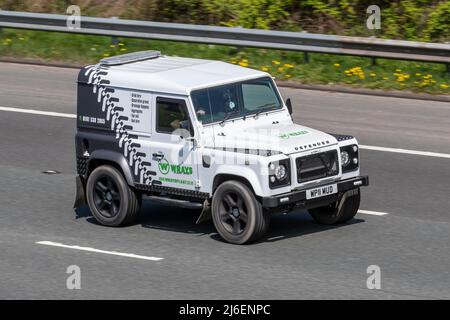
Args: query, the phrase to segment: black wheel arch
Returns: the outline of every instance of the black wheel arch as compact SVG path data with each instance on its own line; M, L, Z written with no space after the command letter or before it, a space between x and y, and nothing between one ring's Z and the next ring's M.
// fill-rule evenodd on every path
M215 191L220 184L226 181L233 180L238 181L242 183L248 187L258 200L259 200L260 197L256 195L256 194L250 182L245 178L244 177L232 174L218 174L214 177L213 184L212 193L213 195Z
M121 172L126 180L129 186L134 187L134 182L132 173L127 161L121 153L113 151L107 150L96 150L91 153L87 165L88 168L87 173L88 177L92 171L99 166L107 164L113 166Z

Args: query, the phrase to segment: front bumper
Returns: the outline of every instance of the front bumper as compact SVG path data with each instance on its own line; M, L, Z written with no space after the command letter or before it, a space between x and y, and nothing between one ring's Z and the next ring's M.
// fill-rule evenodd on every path
M310 186L304 189L294 191L274 196L264 197L262 199L262 206L268 208L282 207L288 205L306 208L311 208L323 206L334 202L338 200L339 196L347 191L358 188L362 186L369 186L369 176L360 176L358 177L352 178L335 182L337 184L338 192L332 195L308 200L306 198L306 190L332 184L330 183L325 183L320 185Z

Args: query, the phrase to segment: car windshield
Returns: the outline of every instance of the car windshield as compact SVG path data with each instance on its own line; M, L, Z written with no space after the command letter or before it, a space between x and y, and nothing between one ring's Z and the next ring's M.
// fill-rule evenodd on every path
M278 94L274 87L272 79L268 77L258 79L225 85L204 89L193 91L191 95L196 114L198 120L205 124L216 122L220 122L228 119L251 115L266 111L281 109L282 105Z

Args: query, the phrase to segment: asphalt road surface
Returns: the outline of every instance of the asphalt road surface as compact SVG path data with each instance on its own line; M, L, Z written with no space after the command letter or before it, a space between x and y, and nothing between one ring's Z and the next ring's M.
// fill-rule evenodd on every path
M363 189L362 210L351 223L337 227L323 227L314 223L306 212L298 211L285 215L274 216L267 237L257 244L242 246L231 245L221 241L211 224L196 225L197 212L161 206L146 202L135 225L123 228L108 228L97 225L86 207L75 212L72 208L75 192L75 162L74 145L75 123L74 118L6 111L5 107L74 114L76 97L76 70L0 63L0 299L302 299L319 298L342 299L450 299L450 107L449 103L303 90L282 89L284 98L291 97L295 106L295 121L329 132L353 134L365 148L361 151L362 173L370 176L371 186ZM79 266L81 274L81 290L67 290L67 268L72 265ZM368 290L366 283L368 277L367 268L375 264L381 269L381 289ZM61 174L42 174L46 170L57 170ZM434 152L433 157L420 152ZM374 145L382 150L370 150Z

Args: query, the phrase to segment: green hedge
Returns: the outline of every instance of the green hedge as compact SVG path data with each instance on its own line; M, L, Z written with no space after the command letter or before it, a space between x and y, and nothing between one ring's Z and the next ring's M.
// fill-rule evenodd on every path
M300 31L304 30L309 32L361 36L376 36L386 38L439 42L450 41L450 0L407 0L403 1L345 0L340 1L330 0L180 0L133 0L129 1L121 0L82 0L78 1L56 0L0 0L0 8L7 10L22 10L26 11L64 13L69 4L79 4L83 15L90 15L111 17L118 16L122 18L202 24L233 26L240 26L248 28L255 28ZM366 8L374 3L381 7L382 22L382 30L367 30L365 23L367 17Z

